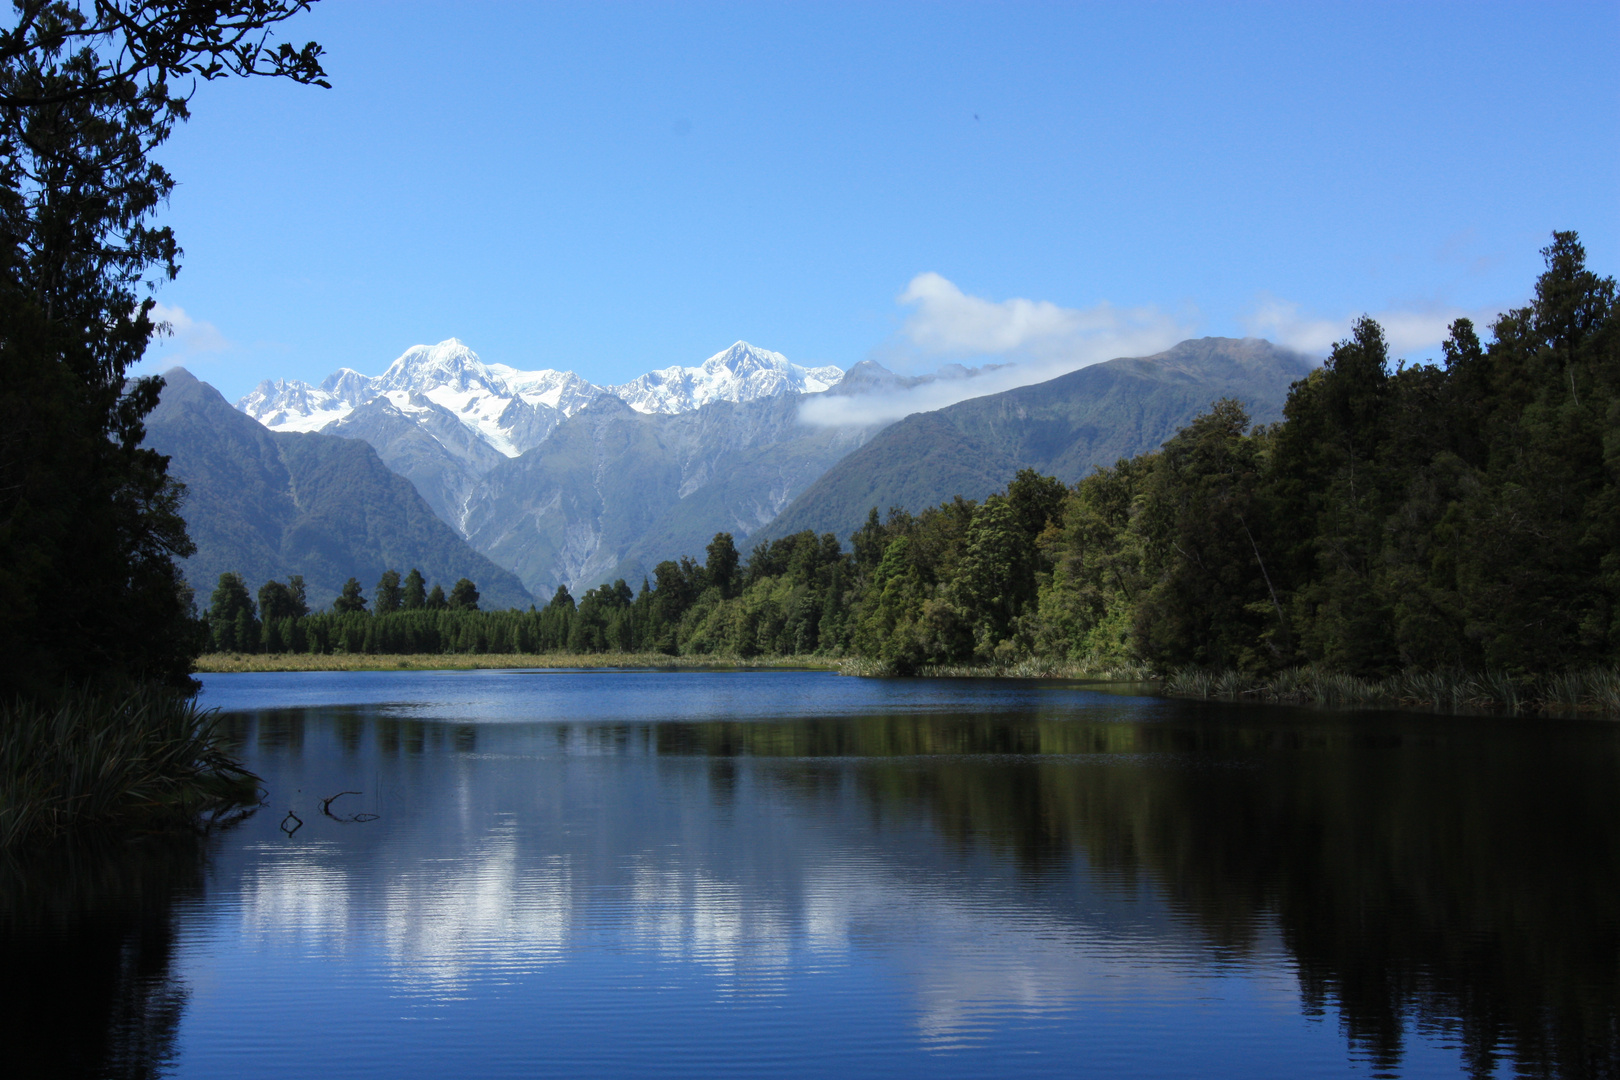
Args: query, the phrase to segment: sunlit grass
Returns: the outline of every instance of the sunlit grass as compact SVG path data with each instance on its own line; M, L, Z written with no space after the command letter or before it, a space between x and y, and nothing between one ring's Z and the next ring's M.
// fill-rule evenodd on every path
M194 823L204 816L256 801L257 779L225 754L215 714L201 710L194 700L165 689L149 687L115 692L72 689L49 701L18 699L0 706L0 847L8 847L90 825L127 825L162 826Z

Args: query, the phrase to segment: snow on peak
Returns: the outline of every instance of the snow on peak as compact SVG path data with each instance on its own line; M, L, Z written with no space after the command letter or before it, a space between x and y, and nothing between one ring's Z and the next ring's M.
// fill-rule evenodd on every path
M424 392L437 388L448 387L459 393L465 393L476 389L506 396L510 393L503 381L481 362L477 354L459 340L451 338L432 346L418 345L407 350L373 383L376 388L385 391L399 390Z
M676 366L651 372L627 383L608 389L636 410L646 413L678 413L694 410L713 401L745 402L797 392L820 392L837 383L844 373L834 366L807 369L791 363L782 354L757 348L741 340L695 367Z
M256 388L237 403L237 407L272 429L294 431L317 431L352 411L353 405L324 386L316 388L303 380L263 380Z
M558 423L605 395L614 395L639 412L669 414L692 411L714 401L746 402L790 393L826 391L844 376L836 366L805 368L791 363L782 355L739 341L695 367L675 366L648 373L628 383L603 389L570 372L551 369L523 370L503 364L486 364L460 340L451 338L434 345L418 345L404 351L381 376L371 377L344 367L316 386L297 380L265 380L236 406L274 430L317 432L367 403L383 396L403 415L424 415L427 401L447 411L486 443L506 456L516 456L538 444Z

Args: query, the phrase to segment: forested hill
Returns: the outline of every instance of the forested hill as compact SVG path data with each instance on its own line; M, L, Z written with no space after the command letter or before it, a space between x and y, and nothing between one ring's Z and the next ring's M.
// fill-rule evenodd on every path
M1154 357L1117 359L1081 369L1049 381L965 401L937 411L915 414L896 423L832 467L753 539L777 539L804 530L847 537L863 524L872 506L882 513L897 505L915 513L957 496L980 501L1023 467L1073 483L1094 469L1156 448L1217 399L1229 397L1241 401L1257 423L1279 420L1291 384L1315 367L1311 359L1259 339L1206 338L1186 341Z
M198 552L184 563L187 580L205 598L224 571L236 572L255 582L302 574L313 607L327 606L350 576L372 583L386 570L418 568L428 580L448 587L463 576L477 583L484 608L528 607L534 600L515 577L469 547L448 525L439 520L409 481L391 472L366 442L327 435L272 432L230 405L216 390L180 367L168 371L159 406L147 419L147 445L171 457L170 474L188 486L182 512Z

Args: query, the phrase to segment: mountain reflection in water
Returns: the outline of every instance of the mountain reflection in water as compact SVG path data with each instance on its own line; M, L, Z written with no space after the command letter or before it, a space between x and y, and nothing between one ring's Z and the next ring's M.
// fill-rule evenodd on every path
M318 1066L331 1075L738 1074L1322 1075L1615 1075L1620 1057L1620 728L1596 722L1414 716L1168 702L1050 684L847 680L814 673L483 675L456 679L398 676L214 677L207 686L270 794L256 818L203 844L189 839L14 860L0 869L5 979L21 1006L4 1015L4 1044L38 1075L292 1075ZM276 824L288 808L306 823L289 837Z

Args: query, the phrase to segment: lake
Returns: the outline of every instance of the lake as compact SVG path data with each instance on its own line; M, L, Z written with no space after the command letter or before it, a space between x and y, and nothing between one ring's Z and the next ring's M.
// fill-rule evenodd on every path
M987 1077L1616 1076L1620 1067L1620 726L1610 721L1438 716L1163 700L1114 688L1050 681L852 679L820 672L490 671L204 675L204 704L221 708L244 761L265 781L265 806L213 835L67 847L0 865L0 954L8 1004L0 1016L7 1075L231 1077Z

